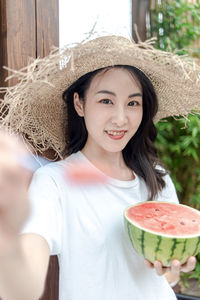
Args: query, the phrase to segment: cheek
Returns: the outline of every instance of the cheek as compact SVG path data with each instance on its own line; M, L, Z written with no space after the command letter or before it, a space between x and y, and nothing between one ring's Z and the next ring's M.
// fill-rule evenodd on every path
M141 124L143 117L143 110L142 110L139 117L139 126Z
M139 127L140 123L141 124L143 116L143 111L141 110L136 112L130 116L131 118L131 122L133 126L138 127Z
M101 109L101 106L94 106L93 108L92 104L89 108L86 104L84 111L84 115L85 123L91 126L92 125L93 125L93 127L103 126L101 125L105 124L109 117L108 111L106 112L105 110Z
M94 112L91 108L88 110L86 109L84 113L84 117L86 128L89 134L90 133L96 133L96 135L98 131L101 127L101 114L99 112L95 111Z

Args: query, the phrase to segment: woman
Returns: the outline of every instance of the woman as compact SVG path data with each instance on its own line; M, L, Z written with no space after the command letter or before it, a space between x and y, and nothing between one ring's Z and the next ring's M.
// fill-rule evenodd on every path
M50 254L58 254L60 274L59 299L96 299L135 299L139 300L148 299L177 299L163 275L168 270L177 277L181 271L191 271L195 265L195 258L191 257L183 267L176 259L167 270L157 261L153 266L135 253L124 232L123 223L123 211L129 205L143 201L158 200L178 202L174 186L168 174L159 164L155 147L156 130L153 121L169 115L187 114L192 108L198 108L198 100L199 88L196 81L200 69L193 69L190 64L171 54L161 52L146 44L137 45L122 37L108 36L99 38L66 50L62 57L57 53L35 63L31 73L26 74L26 80L7 93L4 106L9 103L9 112L3 121L4 125L8 124L13 129L28 136L28 140L32 142L35 149L44 150L52 147L62 159L39 169L35 174L30 188L31 214L20 236L16 240L9 253L3 255L5 261L0 276L2 280L0 291L5 298L11 295L6 286L8 274L12 274L13 294L20 299L35 299L42 294ZM89 185L73 185L63 177L63 169L68 170L77 163L93 169L107 178L107 184ZM15 279L12 270L16 265L20 265L20 276ZM17 119L21 120L18 128ZM172 83L172 73L175 79ZM10 266L11 258L14 263Z

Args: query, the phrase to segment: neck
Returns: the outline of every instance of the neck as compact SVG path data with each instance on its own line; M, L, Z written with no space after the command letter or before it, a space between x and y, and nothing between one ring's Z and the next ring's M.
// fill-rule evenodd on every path
M81 151L87 158L91 163L105 174L111 177L122 180L130 180L134 179L133 171L129 169L126 165L123 158L122 152L108 152L102 149L88 149L86 145Z

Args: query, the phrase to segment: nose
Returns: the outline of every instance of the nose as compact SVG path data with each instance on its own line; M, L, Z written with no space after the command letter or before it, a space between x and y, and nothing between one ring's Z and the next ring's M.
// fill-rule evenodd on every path
M113 124L118 127L121 127L125 125L126 123L127 125L128 120L126 112L124 108L125 107L118 106L120 107L116 107L113 113L112 120L112 124Z

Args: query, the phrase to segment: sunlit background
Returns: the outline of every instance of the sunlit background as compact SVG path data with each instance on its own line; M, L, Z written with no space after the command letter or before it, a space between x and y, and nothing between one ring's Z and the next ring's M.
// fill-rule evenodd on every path
M122 35L127 37L131 37L131 9L132 1L128 0L123 0L119 1L113 0L103 0L99 1L91 0L75 0L73 1L59 0L59 35L60 47L62 47L72 43L80 42L88 37L90 32L94 33L92 37L105 34L115 34Z

